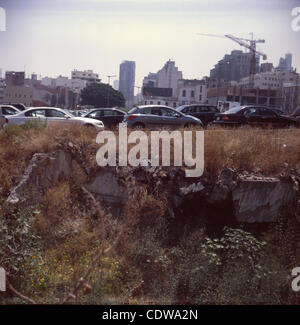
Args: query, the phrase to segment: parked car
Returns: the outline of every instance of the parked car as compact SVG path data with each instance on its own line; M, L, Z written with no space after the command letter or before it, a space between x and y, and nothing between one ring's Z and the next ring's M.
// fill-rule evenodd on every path
M205 126L211 122L215 120L216 114L219 113L218 108L217 110L216 106L200 104L193 104L189 105L185 105L179 106L176 110L187 115L190 115L195 117L201 120L201 121Z
M139 129L146 127L155 128L159 127L168 126L174 128L181 126L203 126L202 122L198 119L192 116L189 116L177 111L174 109L167 106L159 105L145 105L143 106L139 106L132 108L124 118L123 122L127 124L127 126Z
M4 105L8 105L13 106L19 110L19 111L23 111L27 109L28 107L27 108L24 104L20 103L7 103Z
M76 117L70 113L59 108L49 107L34 107L36 108L31 108L21 112L15 115L6 116L5 121L5 126L12 124L20 125L24 124L28 121L38 121L43 122L48 124L57 123L73 123L75 124L94 127L99 130L103 130L104 128L103 122L93 119L80 117Z
M5 123L5 117L9 115L13 115L21 112L16 108L14 106L8 105L0 105L0 127L4 127L3 126Z
M300 107L296 108L296 109L292 114L291 116L294 118L296 118L300 120Z
M109 127L117 125L123 121L124 117L126 114L125 112L115 108L95 108L97 109L93 109L84 115L82 116L85 117L96 119L102 121L106 127Z
M229 110L223 113L217 114L216 120L212 122L212 125L233 126L247 125L256 126L286 127L291 126L300 126L300 121L297 121L297 119L281 114L278 109L274 109L266 107L258 106L245 106L241 107L236 107Z

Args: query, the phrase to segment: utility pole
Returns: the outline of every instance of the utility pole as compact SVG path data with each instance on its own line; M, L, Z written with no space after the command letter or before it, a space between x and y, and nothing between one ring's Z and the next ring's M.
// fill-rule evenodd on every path
M107 102L107 108L109 108L109 101L110 97L109 99L110 95L110 79L114 77L116 77L116 75L107 75L108 79L108 87Z

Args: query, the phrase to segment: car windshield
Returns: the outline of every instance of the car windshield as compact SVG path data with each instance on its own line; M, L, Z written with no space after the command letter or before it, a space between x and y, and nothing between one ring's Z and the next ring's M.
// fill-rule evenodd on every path
M73 115L69 110L61 109L64 113L70 117L74 117L74 113Z
M133 107L128 113L129 114L133 114L137 112L138 110L138 108L137 107Z
M187 105L183 105L176 108L177 111L182 111L186 106Z

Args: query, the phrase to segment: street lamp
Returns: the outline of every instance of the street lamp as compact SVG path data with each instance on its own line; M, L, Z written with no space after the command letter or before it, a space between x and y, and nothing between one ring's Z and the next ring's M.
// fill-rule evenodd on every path
M109 104L110 90L110 79L114 77L116 77L116 75L107 75L108 79L108 87L107 102L107 108L109 108Z

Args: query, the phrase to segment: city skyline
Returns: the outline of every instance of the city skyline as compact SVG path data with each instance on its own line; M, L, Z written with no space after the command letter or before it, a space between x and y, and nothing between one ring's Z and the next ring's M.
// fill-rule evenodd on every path
M86 70L91 69L99 73L104 83L106 75L118 75L119 64L125 60L136 61L136 85L141 86L143 78L150 72L157 72L168 59L173 59L185 78L190 79L209 76L209 72L225 54L242 48L230 40L213 38L197 35L198 32L218 34L232 34L243 37L250 37L249 33L253 32L255 37L265 39L266 43L259 48L268 55L268 61L277 66L280 58L290 51L293 55L293 66L300 72L300 33L291 30L291 10L300 2L292 0L285 1L253 0L246 4L239 0L228 0L199 1L193 0L182 1L130 0L86 0L39 1L3 0L0 4L7 11L7 32L0 32L0 38L4 48L0 55L1 71L13 70L20 71L25 70L27 75L35 73L50 77L61 75L69 76L73 69ZM247 12L247 20L242 16Z

